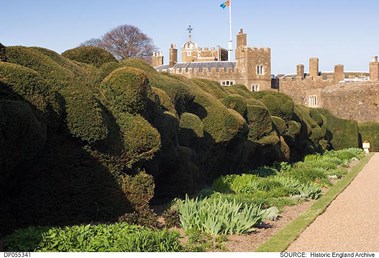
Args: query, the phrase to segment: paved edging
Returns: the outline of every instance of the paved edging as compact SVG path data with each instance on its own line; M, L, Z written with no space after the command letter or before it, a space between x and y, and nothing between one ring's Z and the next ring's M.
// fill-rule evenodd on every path
M341 180L337 182L334 186L330 188L328 192L312 205L310 209L301 215L283 229L281 230L269 240L260 246L256 251L259 252L280 252L285 251L294 240L296 240L303 231L321 214L325 211L332 201L336 199L339 194L345 190L359 173L365 166L373 156L375 154L370 154L365 157Z

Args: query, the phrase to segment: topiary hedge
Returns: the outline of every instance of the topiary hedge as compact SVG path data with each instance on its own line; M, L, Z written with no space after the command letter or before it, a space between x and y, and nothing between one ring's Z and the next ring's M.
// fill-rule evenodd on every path
M246 115L247 109L247 103L246 99L236 94L231 94L223 99L222 102L226 107L232 109L236 111L243 117L247 116Z
M125 68L120 68L114 71L108 76L104 79L101 85L101 91L102 95L105 99L106 103L119 112L127 112L133 114L141 114L145 112L147 105L148 91L151 91L146 73L139 69L133 68L123 67Z
M179 127L180 125L179 134L179 141L180 145L189 147L193 144L200 138L204 137L204 125L199 117L193 114L189 113L183 113L180 118L180 122Z
M0 81L3 85L0 89L1 94L0 98L13 99L18 99L23 98L30 103L40 111L45 112L47 108L47 103L45 97L49 98L51 94L46 82L40 75L40 74L33 70L16 64L1 62L0 65Z
M286 123L283 119L279 118L281 117L271 116L271 118L274 124L274 126L277 132L281 135L285 135L287 131L287 128Z
M79 88L71 87L67 87L63 92L66 104L65 106L67 115L66 120L67 126L71 133L82 140L92 144L98 141L105 140L108 135L108 130L105 118L105 114L101 107L99 102L88 88L83 87Z
M151 160L160 149L161 147L160 135L158 131L147 121L143 117L139 115L134 115L127 113L123 113L119 112L121 113L114 114L116 119L117 124L120 128L120 133L122 137L124 150L121 159L126 166L131 167L135 164L144 161Z
M192 79L192 81L198 85L202 90L208 93L214 97L218 99L222 99L226 97L227 97L228 93L224 91L226 90L219 84L221 83L218 82L205 79Z
M294 110L294 103L292 99L288 96L284 94L275 92L253 92L255 93L251 93L254 98L264 103L272 116L276 116L281 118L287 122L292 119L293 114Z
M77 84L79 77L74 73L68 69L61 66L48 56L42 53L38 50L30 48L18 46L16 47L7 47L7 62L18 64L32 69L36 71L47 81L47 85L54 90L58 90L65 87L70 85Z
M16 167L25 166L25 170L31 164L35 157L37 157L45 147L46 139L46 126L38 120L38 119L28 103L22 101L4 100L0 100L0 186L2 192L10 186L1 185L5 182L4 178L10 179L9 176L14 176L13 181L17 182L18 176L12 175ZM4 196L7 194L3 192Z
M93 46L82 46L80 47L74 48L66 51L62 53L62 57L63 56L69 59L99 67L106 63L111 62L116 62L117 60L112 54L105 50L101 48Z
M273 130L272 123L273 125L272 119L269 112L266 108L259 106L248 105L247 108L247 121L249 129L248 139L252 141L255 141L265 136L270 134Z
M331 147L336 150L339 150L349 148L355 148L359 147L359 132L358 123L353 120L349 120L341 119L333 115L329 110L325 109L317 109L320 113L326 117L327 123L326 127L329 132L327 138L331 143Z
M370 151L373 152L379 152L379 123L375 122L369 122L367 123L363 123L359 124L359 130L361 137L362 142L366 141L370 143Z
M236 84L231 86L225 87L225 91L229 93L230 94L236 94L247 99L253 98L253 96L252 92L247 89L245 85L240 84Z

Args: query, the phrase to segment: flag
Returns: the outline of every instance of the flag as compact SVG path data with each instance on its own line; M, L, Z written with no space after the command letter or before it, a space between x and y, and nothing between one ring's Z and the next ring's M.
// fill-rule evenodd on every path
M227 0L227 1L221 4L220 7L224 9L225 9L225 8L230 6L230 0Z

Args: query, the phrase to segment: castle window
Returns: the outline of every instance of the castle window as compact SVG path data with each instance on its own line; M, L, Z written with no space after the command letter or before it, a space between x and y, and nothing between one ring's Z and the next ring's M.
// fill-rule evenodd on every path
M223 80L225 81L221 81L220 84L223 86L231 86L235 84L235 81L229 80Z
M262 65L257 65L256 70L257 75L264 75L264 66Z
M251 85L251 91L254 92L259 92L260 90L260 86L256 84L252 84L254 85Z
M311 95L313 96L309 96L309 107L318 107L317 98L317 96L315 95Z
M192 52L191 51L187 51L187 56L192 56Z

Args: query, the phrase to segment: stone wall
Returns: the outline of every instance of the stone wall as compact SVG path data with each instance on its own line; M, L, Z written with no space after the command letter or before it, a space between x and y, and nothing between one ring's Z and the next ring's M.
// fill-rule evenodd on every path
M322 76L318 76L315 78L311 77L307 77L303 79L301 76L297 76L293 77L279 79L279 92L283 93L292 97L296 104L309 105L309 96L316 96L317 100L317 107L323 107L323 100L321 94L322 91L325 87L336 84L335 83L334 79L330 79L324 80Z
M357 120L359 122L367 122L374 121L379 122L379 82L362 82L356 83L342 83L335 85L326 87L321 93L321 97L323 101L323 107L331 110L333 114L341 118Z

